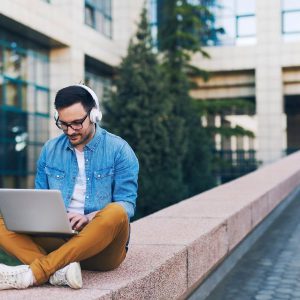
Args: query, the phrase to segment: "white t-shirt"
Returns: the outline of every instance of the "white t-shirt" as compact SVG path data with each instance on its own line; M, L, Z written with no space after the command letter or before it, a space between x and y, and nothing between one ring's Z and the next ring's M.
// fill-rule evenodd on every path
M77 159L79 171L77 176L73 194L72 199L68 208L68 212L81 213L83 216L84 212L85 197L86 191L86 180L85 167L84 152L80 152L75 147L75 151Z

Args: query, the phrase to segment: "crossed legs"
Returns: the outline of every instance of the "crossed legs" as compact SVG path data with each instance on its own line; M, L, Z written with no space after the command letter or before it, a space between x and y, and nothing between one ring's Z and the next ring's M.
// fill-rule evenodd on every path
M4 249L7 253L16 257L25 264L30 266L37 284L41 284L47 281L54 272L73 262L80 261L83 269L104 271L113 269L120 265L125 258L126 254L125 248L129 232L128 217L123 207L115 203L111 203L102 210L97 213L92 221L87 225L83 229L79 234L69 239L57 238L35 237L8 231L5 226L1 217L0 220L0 247Z

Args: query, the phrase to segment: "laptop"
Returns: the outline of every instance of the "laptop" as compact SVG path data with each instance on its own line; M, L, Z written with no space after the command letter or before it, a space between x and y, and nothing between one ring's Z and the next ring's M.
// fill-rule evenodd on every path
M0 189L0 212L4 219L4 222L8 230L16 232L36 235L53 236L69 236L77 234L79 232L73 230L68 219L62 197L61 192L57 190L17 189Z

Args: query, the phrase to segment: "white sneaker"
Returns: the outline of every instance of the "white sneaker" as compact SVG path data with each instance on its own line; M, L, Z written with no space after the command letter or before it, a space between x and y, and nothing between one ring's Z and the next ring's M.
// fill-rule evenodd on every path
M53 275L50 276L49 281L52 285L67 285L74 289L80 289L82 286L82 278L80 264L77 262L73 262L61 269L56 271Z
M5 264L0 264L0 290L11 289L15 288L16 289L23 289L28 287L33 284L33 275L31 270L28 265L11 266L3 265Z

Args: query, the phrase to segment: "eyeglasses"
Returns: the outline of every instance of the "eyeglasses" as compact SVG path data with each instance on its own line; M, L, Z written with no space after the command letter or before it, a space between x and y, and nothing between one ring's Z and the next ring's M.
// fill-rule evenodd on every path
M83 128L83 124L87 117L88 117L89 113L90 112L88 112L85 117L79 120L74 121L67 123L62 121L58 119L56 121L56 126L60 129L64 131L67 131L68 129L68 127L70 127L74 130L79 130Z

